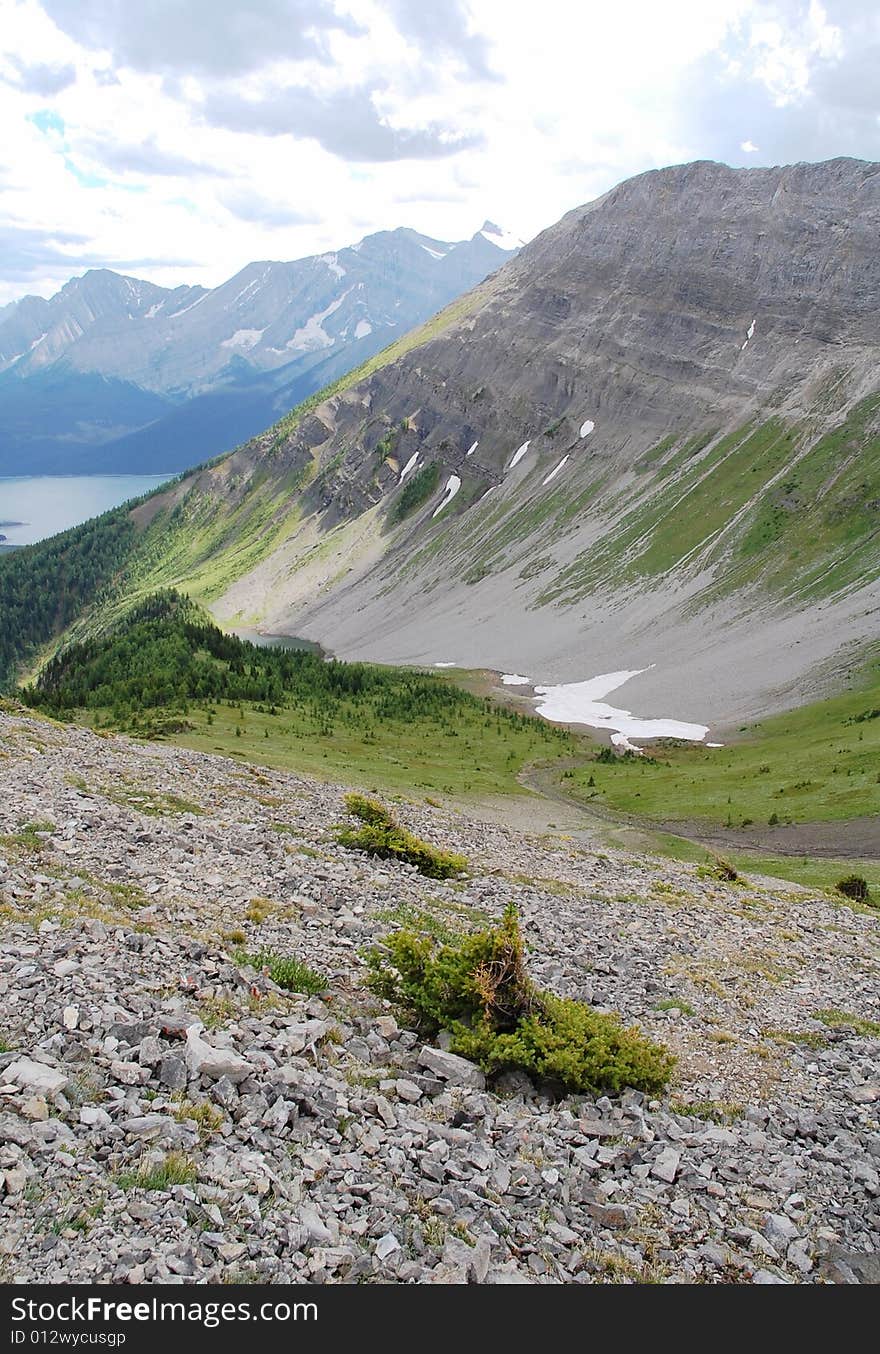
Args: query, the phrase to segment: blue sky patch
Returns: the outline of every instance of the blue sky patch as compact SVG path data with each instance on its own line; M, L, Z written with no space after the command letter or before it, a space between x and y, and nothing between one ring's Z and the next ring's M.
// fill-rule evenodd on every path
M28 115L28 120L45 134L55 134L63 136L66 130L64 121L58 113L49 109L41 109L36 112Z

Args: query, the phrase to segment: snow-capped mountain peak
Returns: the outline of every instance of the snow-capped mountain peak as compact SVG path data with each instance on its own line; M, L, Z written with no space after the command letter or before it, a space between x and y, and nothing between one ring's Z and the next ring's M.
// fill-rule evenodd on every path
M506 252L515 251L523 247L524 241L515 236L510 232L487 219L478 233L489 243Z

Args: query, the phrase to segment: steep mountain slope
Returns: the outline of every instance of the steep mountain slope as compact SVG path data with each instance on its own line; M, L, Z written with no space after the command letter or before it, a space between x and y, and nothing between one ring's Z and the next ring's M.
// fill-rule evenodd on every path
M487 275L510 255L510 242L489 222L471 240L452 245L404 229L379 233L341 251L288 263L252 263L219 288L182 287L172 291L101 269L72 280L50 301L30 296L0 313L0 473L14 473L26 455L29 467L41 470L174 470L191 465L208 452L217 454L263 427L328 380L350 369ZM46 382L52 390L52 413L47 420Z
M880 300L880 166L850 160L769 170L735 170L705 162L642 175L567 217L423 332L410 350L368 368L361 379L141 509L142 519L170 514L137 572L139 582L181 582L209 601L221 619L306 635L347 656L499 667L545 679L572 680L605 671L647 669L626 687L640 711L726 723L805 698L819 663L840 667L842 646L876 635L880 589L880 391L876 321Z

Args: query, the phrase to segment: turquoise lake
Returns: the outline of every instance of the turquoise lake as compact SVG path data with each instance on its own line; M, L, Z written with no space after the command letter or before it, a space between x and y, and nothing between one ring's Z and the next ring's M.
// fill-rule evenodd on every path
M9 545L24 545L36 542L96 516L130 499L139 497L166 481L170 477L159 475L86 475L70 476L0 477L0 533Z

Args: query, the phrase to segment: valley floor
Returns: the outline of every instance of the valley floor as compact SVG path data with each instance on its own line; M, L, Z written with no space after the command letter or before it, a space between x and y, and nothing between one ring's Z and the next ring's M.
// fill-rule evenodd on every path
M0 712L0 993L0 1260L4 1282L535 1282L877 1282L880 1275L880 1029L877 1006L879 916L785 883L722 884L688 864L591 847L550 826L540 835L418 803L397 806L408 828L469 858L467 877L444 884L340 848L331 833L344 812L340 787L215 756ZM520 909L535 979L558 991L617 1011L674 1050L680 1062L668 1099L544 1099L524 1080L487 1090L478 1071L425 1065L421 1041L363 989L362 949L393 926L423 913L450 930L497 917L510 900ZM295 956L326 976L322 997L294 996L244 964L242 953L270 949Z

